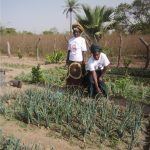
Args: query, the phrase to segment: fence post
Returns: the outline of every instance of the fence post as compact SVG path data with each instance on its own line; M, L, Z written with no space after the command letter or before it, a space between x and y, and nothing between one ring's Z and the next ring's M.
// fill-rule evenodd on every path
M9 58L11 56L10 45L9 41L7 41L7 51Z
M119 48L118 58L117 67L119 67L121 58L122 45L123 43L121 32L119 35L119 39L120 43Z
M39 61L39 50L38 46L41 39L39 38L36 44L36 60Z

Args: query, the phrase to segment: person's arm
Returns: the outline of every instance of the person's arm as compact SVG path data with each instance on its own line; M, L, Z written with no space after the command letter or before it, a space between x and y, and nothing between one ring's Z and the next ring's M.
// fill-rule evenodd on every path
M109 65L105 66L104 67L104 68L101 73L101 76L99 77L99 81L103 80L103 77L106 72L107 68L108 70Z
M81 46L83 60L82 63L85 64L86 62L86 56L87 48L85 39L83 37L82 48Z
M82 63L83 64L87 63L86 62L86 51L82 51L83 60Z
M68 50L67 54L66 65L68 65L69 61L70 50Z
M97 75L95 71L96 70L92 71L91 71L94 82L95 84L97 94L98 93L100 92L100 89L98 85Z

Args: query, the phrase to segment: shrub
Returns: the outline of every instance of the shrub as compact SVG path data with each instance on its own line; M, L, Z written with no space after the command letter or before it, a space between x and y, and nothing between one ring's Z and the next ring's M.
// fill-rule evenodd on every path
M59 50L60 51L54 51L53 53L46 56L46 62L47 64L52 63L61 63L65 58L65 53Z
M40 69L40 65L36 66L38 67L33 67L32 70L32 83L36 83L41 82L43 78L42 77L42 73Z

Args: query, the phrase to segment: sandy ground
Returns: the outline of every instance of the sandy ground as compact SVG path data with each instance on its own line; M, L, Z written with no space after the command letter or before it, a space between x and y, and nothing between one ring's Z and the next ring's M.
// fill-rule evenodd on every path
M17 121L12 121L8 120L1 116L0 117L0 128L2 131L4 135L12 136L10 135L12 135L20 139L23 143L28 145L39 144L44 147L48 149L50 149L50 146L54 146L55 149L70 150L76 150L80 148L78 147L76 147L70 146L68 142L64 140L60 139L57 139L50 137L47 136L49 132L47 129L41 129L37 127L33 126L27 127L29 128L23 128L19 126ZM44 65L44 61L40 61L38 62L35 60L31 58L27 58L19 59L17 57L13 57L1 56L0 59L0 69L2 70L6 70L5 75L5 85L1 86L0 89L0 95L2 95L6 93L7 92L12 92L17 91L19 92L25 90L25 89L30 87L34 85L29 85L23 84L22 88L18 88L10 86L8 83L10 80L14 80L14 78L18 75L22 73L26 73L31 72L33 66L37 66L37 64L41 64L41 68L50 68L55 66L57 65ZM21 65L22 64L28 66L26 67L21 68L19 67L11 67L12 64L17 64Z
M32 146L34 144L39 144L41 145L41 149L50 149L50 147L54 147L54 150L79 150L81 145L79 144L72 144L68 141L63 139L64 138L58 138L54 136L56 135L52 136L53 132L48 129L42 128L37 127L32 125L28 125L15 120L11 120L7 119L2 116L0 116L0 129L5 136L13 136L19 139L26 145ZM16 92L14 91L20 92L28 88L33 86L34 85L23 84L22 88L18 88L10 86L8 83L10 80L14 80L14 78L18 75L22 73L26 73L31 72L33 66L37 66L39 64L41 65L41 69L46 69L54 67L59 65L44 65L44 61L40 61L38 62L32 58L28 58L18 59L18 57L14 57L0 56L0 70L5 70L5 83L4 85L0 87L0 96L6 93L11 92ZM26 67L20 68L19 65L22 65L20 64L28 66ZM18 64L18 67L12 67L12 64ZM90 148L85 148L85 149L89 150L91 149ZM2 80L2 74L0 77ZM91 150L95 150L93 148ZM60 64L63 65L65 64Z
M24 123L14 120L10 120L1 116L0 117L0 130L2 130L3 134L7 136L13 136L19 139L26 145L40 144L41 145L41 149L49 149L53 146L55 150L77 150L81 149L81 144L83 148L84 143L80 141L79 143L75 142L67 141L67 140L60 137L59 138L52 134L54 133L48 129L43 128L45 127L40 128L36 126L24 124ZM52 68L59 65L45 65L43 60L38 61L37 63L36 59L30 58L25 58L19 59L18 57L14 57L0 56L0 70L5 70L5 84L2 86L0 86L0 96L6 93L11 92L16 92L14 91L20 92L30 87L33 87L34 85L23 84L22 88L18 88L10 86L8 83L10 80L14 80L14 78L18 75L22 73L26 73L31 72L33 66L37 66L39 63L41 67L41 69L47 69ZM96 150L96 149L88 147L83 149L90 150ZM138 68L141 64L141 68L144 64L145 63L139 64L141 63L138 63ZM17 65L17 67L12 67L13 63ZM103 149L108 150L112 150L109 148L104 147L106 148ZM21 65L27 65L24 67L18 67ZM2 75L0 73L0 79L2 79ZM123 150L121 149L123 148L119 149L117 150ZM63 65L65 64L60 64Z

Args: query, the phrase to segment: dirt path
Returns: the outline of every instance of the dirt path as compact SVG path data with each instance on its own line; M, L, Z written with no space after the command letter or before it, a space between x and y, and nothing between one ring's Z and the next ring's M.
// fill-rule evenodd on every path
M39 144L42 150L43 149L50 149L50 147L54 147L55 150L77 150L81 149L77 146L70 145L70 143L62 139L60 139L52 137L47 136L50 135L50 131L47 129L43 128L41 129L35 126L31 125L26 125L18 121L14 121L5 119L4 117L0 116L0 128L5 136L13 136L19 139L21 139L22 143L23 143L26 145L32 146L36 144Z
M57 66L62 66L65 64L53 64L45 65L44 60L42 60L38 62L35 59L31 58L24 58L20 59L17 57L10 57L10 58L7 56L0 56L0 70L5 70L5 80L4 78L5 85L2 87L0 87L0 95L3 95L7 90L7 92L20 91L24 90L30 87L33 87L33 85L31 85L23 84L22 88L20 89L13 87L8 84L9 81L14 80L16 76L22 73L26 74L31 72L33 66L37 66L39 63L41 69L48 69L53 68ZM3 76L0 76L0 80L2 77Z

